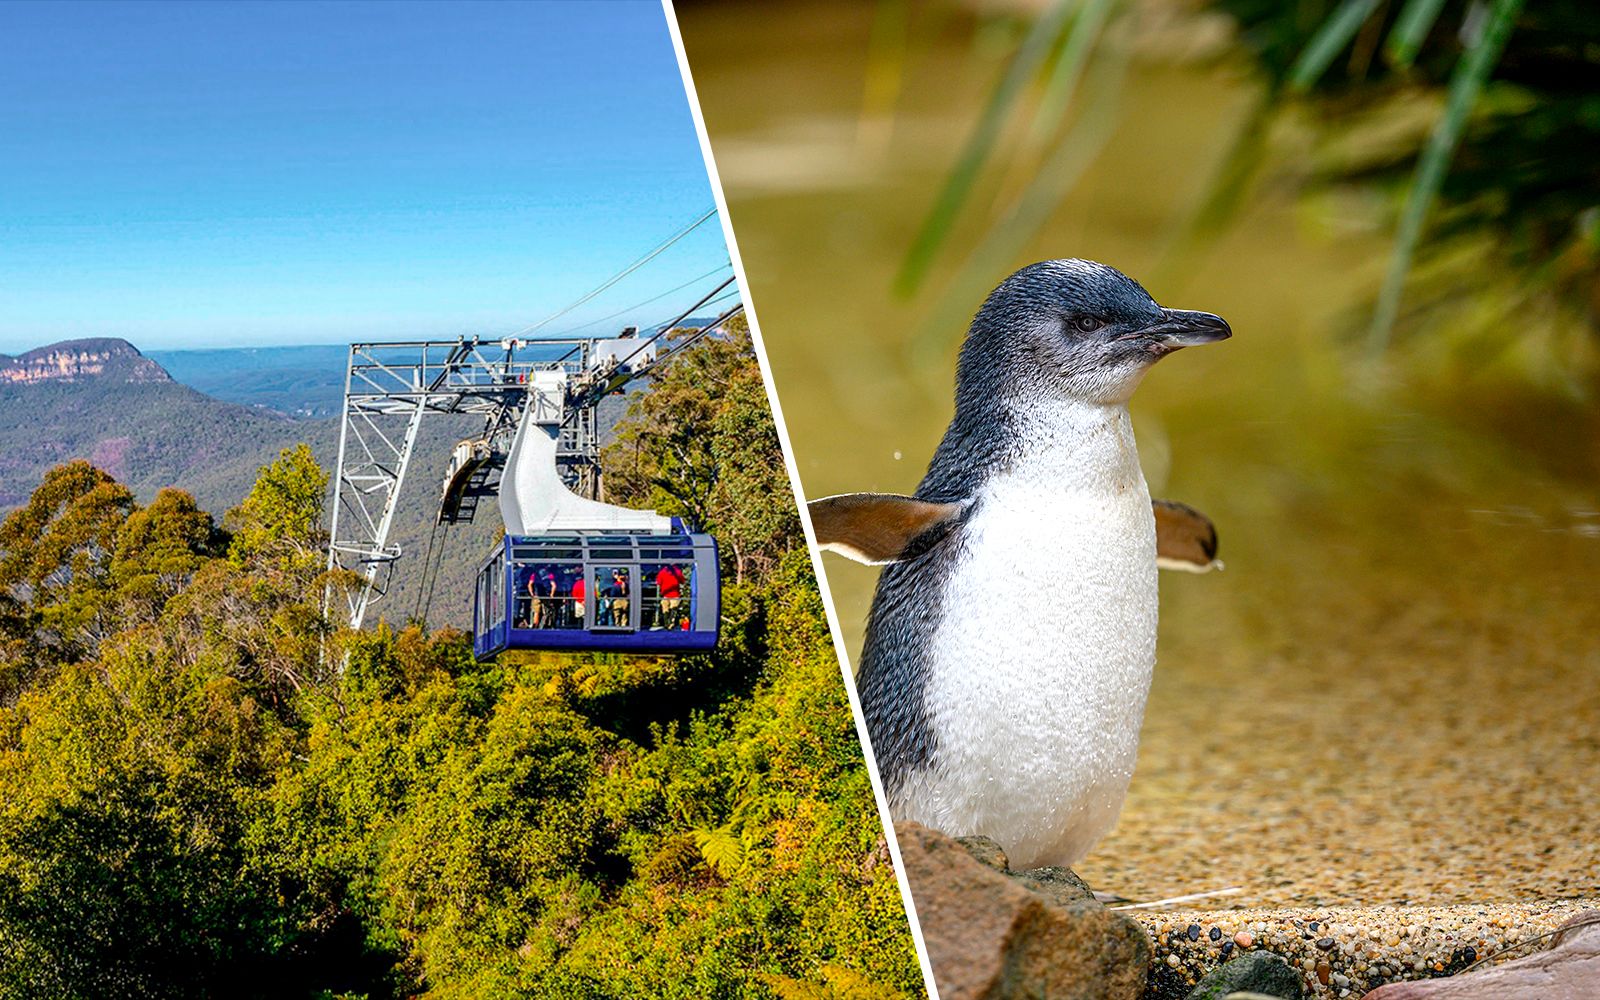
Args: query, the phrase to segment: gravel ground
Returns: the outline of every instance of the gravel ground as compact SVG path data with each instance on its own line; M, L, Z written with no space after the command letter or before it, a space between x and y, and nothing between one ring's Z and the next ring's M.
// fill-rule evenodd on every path
M1547 903L1522 906L1506 905L1404 906L1204 911L1141 914L1137 917L1156 943L1148 999L1183 998L1206 971L1249 950L1267 950L1283 957L1301 971L1311 997L1351 998L1389 982L1437 977L1457 973L1490 955L1505 961L1548 947L1549 939L1531 940L1556 929L1563 921L1586 907L1577 903ZM1527 946L1502 951L1525 942Z
M1266 544L1239 530L1225 573L1163 576L1162 642L1135 775L1117 830L1075 869L1095 888L1146 901L1238 885L1242 894L1210 904L1266 909L1552 903L1600 898L1600 543L1551 513L1546 526L1484 528L1484 514L1435 512L1432 528L1357 547L1332 528L1293 542L1316 571L1290 572L1256 548Z
M1356 997L1386 982L1452 974L1501 947L1549 931L1580 909L1600 906L1600 594L1594 541L1551 514L1543 525L1485 525L1480 514L1456 510L1424 530L1392 535L1388 562L1332 529L1283 544L1315 569L1248 581L1229 574L1268 562L1245 535L1222 575L1163 579L1163 640L1136 773L1119 826L1076 870L1095 888L1146 901L1235 886L1240 893L1167 911L1133 911L1157 944L1151 998L1183 997L1200 975L1246 947L1274 951L1298 967L1316 997Z

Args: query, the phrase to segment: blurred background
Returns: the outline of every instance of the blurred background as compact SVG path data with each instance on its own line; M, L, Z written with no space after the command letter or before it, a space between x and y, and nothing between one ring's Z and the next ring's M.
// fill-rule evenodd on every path
M1220 312L1234 325L1233 341L1166 360L1145 382L1132 406L1151 492L1194 504L1217 521L1227 571L1202 577L1162 574L1162 640L1138 772L1119 828L1080 869L1095 886L1147 899L1240 884L1239 905L1312 905L1580 899L1600 896L1600 844L1591 832L1600 792L1600 52L1600 17L1588 3L1457 0L1096 0L830 4L688 1L677 10L806 494L914 490L950 415L955 351L980 299L1012 269L1041 258L1101 259L1139 279L1163 305ZM828 580L854 656L876 571L828 556Z

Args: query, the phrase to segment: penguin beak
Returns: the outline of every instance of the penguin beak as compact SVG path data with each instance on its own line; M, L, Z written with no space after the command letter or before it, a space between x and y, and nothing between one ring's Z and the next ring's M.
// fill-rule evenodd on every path
M1231 329L1228 323L1219 316L1205 312L1169 309L1162 309L1162 318L1154 324L1140 331L1137 336L1153 341L1169 351L1185 347L1202 345L1228 339L1231 335Z

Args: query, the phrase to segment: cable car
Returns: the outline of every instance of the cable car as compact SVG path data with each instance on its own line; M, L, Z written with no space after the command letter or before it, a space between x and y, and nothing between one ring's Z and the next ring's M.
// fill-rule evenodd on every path
M610 504L575 494L559 474L558 447L572 402L566 371L536 369L528 380L523 411L511 439L496 492L505 534L479 567L473 601L473 650L478 660L492 659L507 650L579 650L626 653L688 653L713 649L720 633L720 588L717 545L712 535L692 531L680 518ZM440 519L447 517L472 475L462 472L480 454L473 441L459 444L445 481ZM494 447L488 442L478 468L488 467Z
M716 646L720 620L720 596L716 542L710 535L679 530L669 533L644 532L603 534L547 533L504 537L478 572L474 608L474 656L489 660L507 649L579 650L627 653L685 653L708 650Z

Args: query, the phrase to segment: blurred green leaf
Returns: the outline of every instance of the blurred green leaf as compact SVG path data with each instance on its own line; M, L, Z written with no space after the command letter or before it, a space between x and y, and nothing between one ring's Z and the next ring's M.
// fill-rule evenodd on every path
M904 261L895 283L897 293L908 296L916 291L925 277L934 256L950 232L999 137L1013 107L1058 41L1075 8L1074 4L1062 0L1048 9L1033 26L999 82Z
M1346 0L1323 24L1301 54L1289 73L1289 86L1292 91L1303 92L1315 84L1324 74L1337 56L1350 42L1378 5L1379 0Z
M1094 74L1094 92L1085 100L1086 113L1072 124L1005 216L989 229L947 289L915 343L912 357L918 366L939 366L951 339L963 328L955 318L970 311L972 300L981 298L996 273L1010 268L1098 156L1117 125L1121 92L1131 52L1129 45L1109 45L1105 50L1108 58L1100 61Z
M1378 354L1388 345L1405 283L1426 216L1443 182L1449 163L1486 81L1492 74L1522 6L1524 0L1495 0L1483 30L1471 42L1452 73L1446 108L1418 162L1416 172L1403 209L1394 252L1384 286L1380 292L1368 340L1369 353Z
M1410 0L1401 11L1388 37L1386 44L1386 53L1392 65L1408 69L1413 63L1427 35L1432 29L1444 4L1444 0Z
M1037 109L1030 129L1029 142L1041 142L1058 127L1065 115L1106 22L1116 4L1116 0L1087 0L1074 19Z

